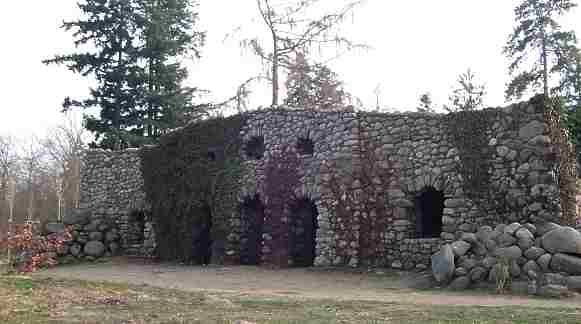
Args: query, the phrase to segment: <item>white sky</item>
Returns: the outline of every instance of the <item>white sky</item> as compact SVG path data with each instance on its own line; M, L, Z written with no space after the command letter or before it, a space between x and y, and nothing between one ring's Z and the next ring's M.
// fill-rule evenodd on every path
M486 106L504 106L503 90L508 79L506 72L507 63L500 51L513 27L513 6L520 1L498 0L408 0L404 1L368 0L367 4L356 12L354 20L347 22L343 29L350 38L371 45L374 50L348 54L329 64L345 83L348 91L357 96L371 109L375 106L374 90L379 83L381 87L381 105L401 110L412 110L416 105L420 94L426 91L431 92L437 105L445 103L458 75L470 67L487 87ZM66 53L72 49L72 36L58 28L63 20L77 18L76 0L29 0L25 1L1 1L0 6L0 37L3 46L0 52L0 133L24 137L33 133L42 136L47 128L57 124L63 117L60 111L63 98L67 96L82 98L87 94L90 81L73 74L63 67L42 65L41 60L57 53ZM207 31L207 42L202 51L203 58L197 62L190 62L190 78L187 83L211 90L215 99L230 97L240 83L261 70L260 61L241 50L236 39L223 41L225 34L242 25L245 35L265 31L252 27L251 19L258 17L255 0L200 0L200 28ZM577 9L562 22L565 28L573 28L581 35L581 10ZM270 104L267 85L253 98L252 107Z

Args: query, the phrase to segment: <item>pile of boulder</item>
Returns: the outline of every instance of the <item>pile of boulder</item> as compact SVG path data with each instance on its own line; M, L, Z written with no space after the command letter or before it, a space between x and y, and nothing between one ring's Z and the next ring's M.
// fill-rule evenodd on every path
M581 233L576 229L547 222L533 224L514 223L507 225L501 224L493 228L489 226L482 226L475 232L457 232L455 241L441 247L440 251L432 255L432 273L437 281L454 289L463 289L480 286L497 285L500 280L506 280L512 291L516 293L524 293L555 297L569 295L575 292L581 292Z
M119 232L114 223L105 219L88 217L90 215L77 214L71 217L65 218L64 224L47 224L45 230L49 233L63 230L65 225L69 226L70 230L71 238L58 253L60 257L70 256L81 259L92 261L101 257L117 255L121 252L120 237Z

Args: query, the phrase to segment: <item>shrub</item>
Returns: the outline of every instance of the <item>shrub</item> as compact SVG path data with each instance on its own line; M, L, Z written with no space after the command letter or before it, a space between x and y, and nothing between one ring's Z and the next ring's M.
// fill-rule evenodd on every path
M19 225L14 225L12 234L8 237L0 241L0 249L9 251L9 258L8 262L11 268L19 272L34 272L40 267L44 266L49 267L56 265L56 256L58 251L63 248L65 242L71 239L69 228L66 228L63 233L54 233L44 236L35 235L32 224L23 224Z

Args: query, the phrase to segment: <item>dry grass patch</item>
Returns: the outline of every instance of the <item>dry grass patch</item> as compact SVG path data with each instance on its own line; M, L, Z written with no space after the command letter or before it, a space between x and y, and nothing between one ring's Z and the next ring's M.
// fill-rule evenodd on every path
M251 322L288 324L293 323L441 323L478 324L499 323L503 324L568 323L580 323L581 309L565 308L434 306L362 301L341 301L330 299L309 299L292 296L261 296L237 293L191 292L142 286L72 280L30 278L32 277L0 277L0 323L12 324L21 323L94 323L104 324L133 323L229 323L237 319L247 320Z

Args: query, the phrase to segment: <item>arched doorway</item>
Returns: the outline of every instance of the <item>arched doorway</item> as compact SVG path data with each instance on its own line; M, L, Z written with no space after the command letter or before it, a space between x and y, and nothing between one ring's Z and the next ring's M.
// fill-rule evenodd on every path
M261 256L262 237L264 218L264 207L257 194L253 197L246 198L241 205L241 227L240 250L240 263L244 265L256 265L260 264Z
M289 232L289 256L292 266L301 267L307 267L313 265L316 254L316 233L318 225L317 222L318 212L315 204L311 199L304 198L296 200L291 209Z
M212 226L212 214L211 209L207 204L198 209L197 215L195 215L196 219L194 224L193 233L193 246L194 262L198 264L205 265L210 263L212 254L212 238L211 234Z
M442 221L445 197L443 192L431 187L425 187L415 199L416 223L416 232L418 238L439 238L442 231Z

